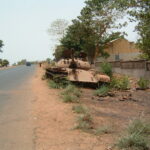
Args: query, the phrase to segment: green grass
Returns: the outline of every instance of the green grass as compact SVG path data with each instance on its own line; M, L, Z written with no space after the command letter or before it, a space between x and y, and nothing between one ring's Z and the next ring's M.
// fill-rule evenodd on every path
M110 90L111 89L107 86L103 86L105 85L102 86L94 92L94 95L97 96L107 96L107 95Z
M69 85L65 88L61 94L61 96L63 100L63 102L67 102L65 103L71 102L78 103L79 101L80 95L81 97L81 92L78 88L73 85L69 84L71 85Z
M118 148L122 150L150 150L150 122L146 122L139 119L136 119L138 120L134 120L131 124L130 122L128 129L127 127L127 133L126 135L121 137L119 140L117 144Z
M148 88L149 88L150 81L143 78L140 78L139 82L138 80L138 86L141 87L139 88L144 90Z
M48 80L48 84L50 88L56 89L60 89L61 88L60 84L55 82L56 81L50 80Z
M123 76L119 78L113 77L110 84L110 87L115 89L122 90L126 90L130 88L130 84L129 79L127 76Z
M110 77L112 77L113 73L111 64L107 62L103 62L105 63L102 63L100 67L100 71L109 76Z
M88 111L89 111L87 107L80 105L75 105L77 106L73 106L72 109L75 113L82 114L88 113Z
M68 103L78 103L79 101L78 97L74 95L68 94L67 95L63 95L63 102Z

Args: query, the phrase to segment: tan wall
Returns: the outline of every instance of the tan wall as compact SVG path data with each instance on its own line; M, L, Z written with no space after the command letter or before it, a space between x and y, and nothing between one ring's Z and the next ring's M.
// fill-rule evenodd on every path
M122 60L132 60L138 57L140 53L140 50L137 48L136 47L134 43L132 43L125 39L120 39L116 40L112 42L110 42L108 46L105 50L110 56L107 60L110 61L115 61L115 56L118 55L119 55L119 59ZM100 58L96 59L99 61L103 61L105 59Z

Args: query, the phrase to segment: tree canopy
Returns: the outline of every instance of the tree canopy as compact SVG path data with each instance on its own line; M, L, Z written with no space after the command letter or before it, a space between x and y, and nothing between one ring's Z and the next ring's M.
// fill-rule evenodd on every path
M6 59L2 60L4 59L0 59L0 67L7 67L9 65L9 61Z
M4 46L3 42L4 41L0 40L0 52L2 52L1 48Z
M118 20L128 13L131 17L130 16L130 21L137 21L138 23L135 29L139 33L139 38L137 43L142 52L150 58L150 4L150 0L128 0L130 1L124 0L85 0L85 7L81 11L80 16L73 20L71 25L67 29L63 37L61 38L60 43L56 48L54 54L56 60L60 59L64 53L62 51L69 50L74 50L74 54L77 55L81 52L85 52L88 56L88 60L92 63L94 62L95 58L99 55L103 57L108 57L108 54L104 50L108 42L117 38L124 37L124 33L114 32L114 29L119 29L127 24L125 22L122 24L118 23L117 25Z
M134 0L134 1L133 5L130 6L134 9L131 11L130 10L130 15L134 17L138 22L137 27L136 25L136 30L138 33L140 37L138 40L138 45L140 49L141 49L143 53L147 55L150 60L150 0Z
M64 50L74 50L74 54L77 55L81 52L85 52L87 55L90 62L93 63L97 55L100 54L103 56L107 56L105 52L103 51L106 43L114 39L118 38L122 36L121 33L117 32L118 33L112 32L112 29L117 28L119 28L120 24L116 25L116 20L120 18L121 17L123 13L120 9L116 9L116 5L117 5L114 0L88 0L85 2L86 6L81 10L81 14L77 18L72 21L72 25L70 25L67 29L65 36L61 39L61 44L58 50L58 46L55 52L55 57L57 53L58 54L62 54L61 52Z

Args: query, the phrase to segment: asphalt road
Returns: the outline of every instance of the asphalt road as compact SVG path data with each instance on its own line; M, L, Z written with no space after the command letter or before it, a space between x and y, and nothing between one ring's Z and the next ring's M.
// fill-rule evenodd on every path
M31 105L30 105L33 100L34 97L32 93L32 87L31 80L33 76L36 69L36 66L27 67L25 66L20 66L18 67L5 70L0 70L0 150L33 150L34 148L34 142L33 129L32 122L33 118L31 114Z

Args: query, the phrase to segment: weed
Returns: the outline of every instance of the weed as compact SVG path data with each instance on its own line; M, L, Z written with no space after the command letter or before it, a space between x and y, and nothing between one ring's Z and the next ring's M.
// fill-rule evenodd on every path
M63 95L63 102L67 103L71 102L70 103L72 102L77 103L79 102L78 97L74 96L76 95L71 95L69 94L67 95Z
M88 111L89 111L87 107L80 105L76 105L78 106L73 106L72 109L75 113L82 114L88 113Z
M150 135L150 123L148 122L143 121L139 119L135 119L137 120L132 121L132 123L130 123L128 129L127 128L128 132L129 133L131 134L135 133L139 133L145 135Z
M139 134L133 133L135 134L131 134L121 138L119 141L117 146L121 149L128 150L149 150L150 147L148 145L148 140L143 136L142 136Z
M111 127L107 126L103 126L101 127L96 129L94 133L95 135L108 134L112 132Z
M73 85L68 85L61 94L62 98L63 98L63 102L77 102L78 103L79 102L79 98L81 95L81 91Z
M108 86L102 85L104 86L102 86L94 92L94 95L97 96L107 96L107 95L110 90Z
M90 117L92 116L88 113L84 114L81 114L83 115L79 116L77 120L77 124L76 129L80 129L84 131L89 131L87 130L93 129L92 117Z
M130 123L128 128L127 129L127 135L124 136L120 138L117 144L118 148L126 150L149 150L150 148L150 124L149 122L145 122L141 120L135 120L131 123Z
M102 68L99 70L110 77L112 77L113 73L112 71L112 67L110 63L106 62L102 63L100 67Z
M113 88L121 90L127 90L130 86L129 80L127 76L122 76L124 77L117 78L113 77L110 84L110 87Z
M61 88L59 84L52 80L48 80L48 84L50 88L59 89Z
M138 84L140 88L141 89L145 90L146 89L149 87L150 81L143 78L140 78L140 81L139 79Z

